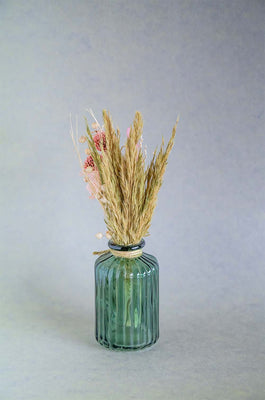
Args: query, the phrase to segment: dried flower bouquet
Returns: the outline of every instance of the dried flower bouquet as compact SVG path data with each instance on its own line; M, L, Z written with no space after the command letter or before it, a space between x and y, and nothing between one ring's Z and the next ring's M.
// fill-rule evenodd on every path
M111 117L107 111L103 109L103 116L104 126L100 126L92 111L90 112L94 119L91 132L87 119L86 123L86 136L75 137L71 127L71 136L80 161L81 169L84 180L90 193L90 198L96 198L100 203L104 211L107 235L115 244L128 245L139 243L142 238L148 236L152 217L157 201L158 192L161 186L169 155L173 146L178 119L174 125L170 139L165 148L163 139L159 150L155 150L150 163L146 167L146 152L143 148L142 143L143 120L140 112L136 111L133 123L127 130L127 136L125 146L120 145L120 131L114 129ZM86 158L83 162L79 152L78 141L87 145L85 149Z

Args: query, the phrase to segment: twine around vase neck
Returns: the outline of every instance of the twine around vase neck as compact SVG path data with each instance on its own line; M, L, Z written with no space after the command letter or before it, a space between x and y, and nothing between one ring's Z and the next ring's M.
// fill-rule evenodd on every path
M140 249L129 251L121 251L110 249L108 250L99 251L95 251L94 250L93 255L100 255L110 253L116 257L131 259L139 257L142 255L143 251L144 250Z
M141 256L143 252L143 250L141 249L126 251L122 251L118 250L110 249L110 251L115 257L119 257L131 259L136 258Z

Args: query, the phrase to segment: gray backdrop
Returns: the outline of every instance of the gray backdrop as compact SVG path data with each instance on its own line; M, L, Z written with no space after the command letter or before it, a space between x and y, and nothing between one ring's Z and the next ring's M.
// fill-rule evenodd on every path
M261 400L265 399L264 235L265 205L264 152L264 1L260 0L70 1L6 1L0 1L1 35L1 206L2 214L1 247L1 317L0 398L26 400L132 399ZM108 108L124 136L136 110L140 110L144 118L144 141L151 154L163 135L168 139L178 114L180 119L175 146L172 152L149 237L146 241L146 251L157 256L160 263L160 340L154 347L142 352L128 353L110 352L99 346L94 340L94 283L92 251L106 248L106 242L95 239L95 233L104 230L103 215L97 201L90 200L79 173L79 167L69 134L69 114L78 115L80 134L84 131L83 117L88 106L92 108L100 120L102 108Z

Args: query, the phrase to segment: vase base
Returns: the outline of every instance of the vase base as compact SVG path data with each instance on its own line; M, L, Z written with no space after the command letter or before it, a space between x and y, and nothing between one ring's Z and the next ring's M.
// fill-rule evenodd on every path
M136 351L145 349L150 347L154 345L158 340L158 338L150 343L137 345L130 346L124 345L109 344L109 343L103 340L97 340L97 338L96 337L97 342L102 346L109 350L116 351Z

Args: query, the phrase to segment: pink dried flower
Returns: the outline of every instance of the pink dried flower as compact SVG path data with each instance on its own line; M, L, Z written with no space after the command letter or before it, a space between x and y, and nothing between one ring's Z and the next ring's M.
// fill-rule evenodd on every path
M106 137L104 132L98 132L93 138L95 145L98 151L101 151L102 144L103 146L103 150L106 151Z
M111 235L109 231L108 232L107 230L105 235L107 239L111 239Z
M86 174L85 175L85 179L88 184L87 185L87 190L89 191L90 195L90 199L98 198L97 197L101 189L101 185L100 178L98 170L95 170Z
M88 169L86 168L90 167L94 170L96 170L96 167L92 156L90 154L85 161L84 164L84 169Z
M93 122L92 124L92 128L96 130L97 130L101 127L100 126L97 122Z
M80 144L81 143L85 143L86 141L86 137L85 136L81 136L79 139Z

